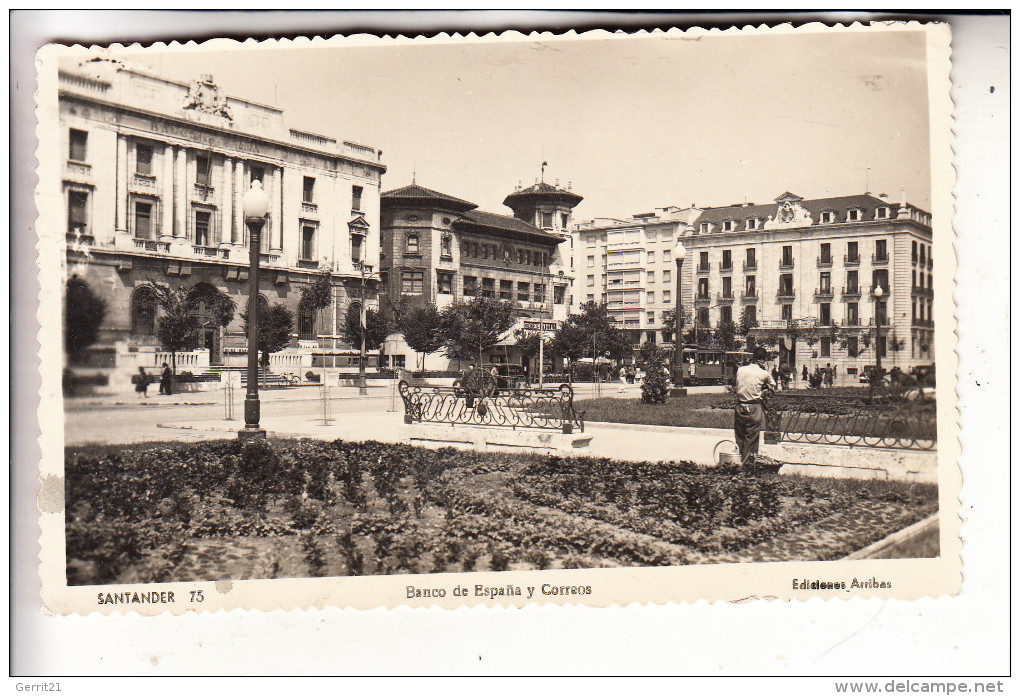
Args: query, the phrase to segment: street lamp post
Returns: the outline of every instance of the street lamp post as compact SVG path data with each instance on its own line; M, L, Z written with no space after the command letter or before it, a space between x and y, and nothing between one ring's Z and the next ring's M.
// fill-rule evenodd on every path
M876 371L881 379L882 368L881 359L880 341L882 318L879 311L881 299L884 294L883 286L879 285L874 288L873 293L875 300L875 332L874 341L876 360Z
M248 320L247 373L247 385L245 403L245 427L238 432L239 439L266 438L266 431L260 427L260 403L258 393L258 318L260 239L269 205L269 199L262 187L261 181L255 179L243 198L243 211L249 234L249 287Z
M681 277L683 261L686 255L686 248L679 240L674 249L674 256L676 264L676 302L674 324L673 382L674 386L670 391L670 395L674 397L686 396L687 392L683 383L683 342L681 328L682 306L682 282Z

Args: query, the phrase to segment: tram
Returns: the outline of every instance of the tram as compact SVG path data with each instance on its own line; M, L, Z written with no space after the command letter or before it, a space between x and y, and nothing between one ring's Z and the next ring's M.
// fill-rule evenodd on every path
M734 381L736 372L739 367L750 362L752 356L749 352L741 351L725 351L713 349L685 348L683 352L683 370L685 384L729 384Z

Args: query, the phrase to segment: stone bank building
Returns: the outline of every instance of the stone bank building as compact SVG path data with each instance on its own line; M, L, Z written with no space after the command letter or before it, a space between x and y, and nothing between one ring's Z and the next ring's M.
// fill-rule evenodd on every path
M200 349L178 356L179 369L200 372L245 364L246 344L241 316L247 305L249 249L240 201L254 179L261 181L271 200L270 212L262 235L260 293L267 303L284 303L295 315L295 330L290 347L272 357L271 370L302 376L312 367L357 365L357 351L341 342L337 328L352 301L377 305L378 287L380 177L385 171L380 151L366 145L296 128L280 108L222 93L211 74L188 83L167 79L127 64L98 58L63 66L59 72L60 182L65 212L68 275L77 275L107 302L107 314L87 362L122 376L143 367L157 367L165 358L154 333L158 311L151 282L202 292L214 288L229 294L238 307L228 327L218 326L201 302L198 311L202 329ZM333 274L333 301L322 314L299 312L300 289L325 270Z

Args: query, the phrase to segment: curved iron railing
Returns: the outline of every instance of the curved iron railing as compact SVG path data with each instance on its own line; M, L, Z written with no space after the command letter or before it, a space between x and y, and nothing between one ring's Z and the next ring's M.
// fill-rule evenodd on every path
M566 384L551 388L476 389L455 385L450 387L430 386L413 386L402 380L397 387L404 404L404 423L442 423L446 424L559 430L566 434L584 431L583 414L574 410L572 386Z
M936 401L917 392L915 398L900 395L888 396L880 395L856 397L800 394L773 395L765 402L766 435L781 441L906 449L934 450L937 445Z

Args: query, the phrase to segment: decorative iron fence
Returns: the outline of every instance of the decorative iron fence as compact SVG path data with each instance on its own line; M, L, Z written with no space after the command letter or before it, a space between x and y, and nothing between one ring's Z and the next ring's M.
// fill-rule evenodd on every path
M559 430L566 434L584 431L583 413L579 413L574 409L572 388L566 384L553 388L490 388L486 385L423 386L413 386L402 380L398 387L404 406L404 423L438 423L445 424Z
M936 399L924 395L919 389L912 392L884 395L867 395L859 397L797 394L773 395L764 404L766 422L766 438L778 441L908 449L934 450L937 445Z

